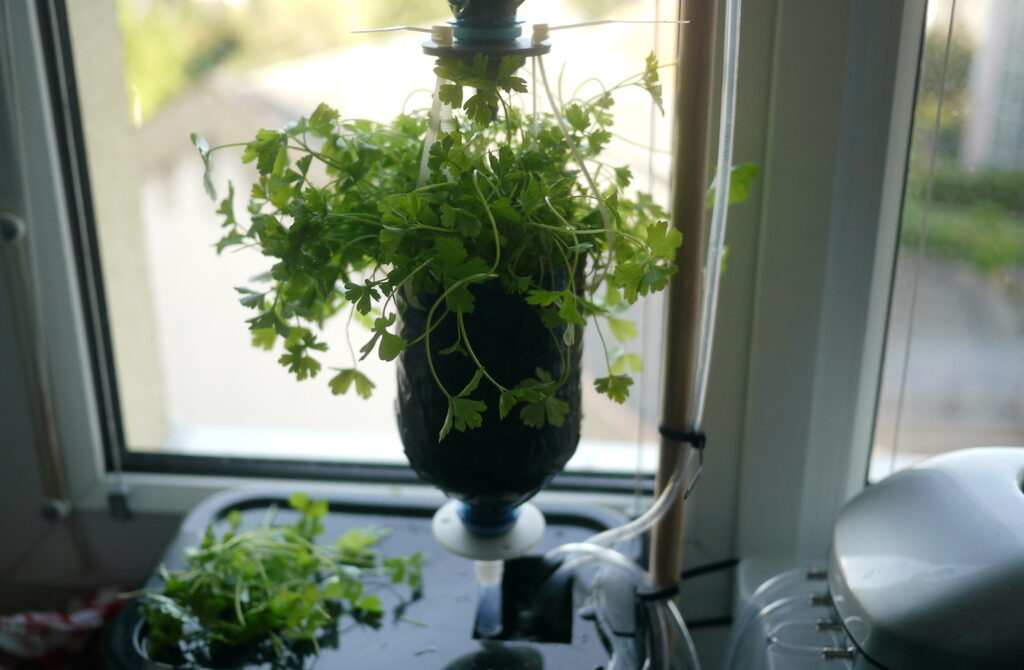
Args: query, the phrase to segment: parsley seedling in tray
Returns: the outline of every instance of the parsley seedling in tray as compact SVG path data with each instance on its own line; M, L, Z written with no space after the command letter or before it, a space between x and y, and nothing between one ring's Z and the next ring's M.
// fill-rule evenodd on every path
M385 612L381 599L367 588L373 585L406 583L416 599L421 585L422 553L407 557L381 558L373 547L386 532L379 529L352 529L327 546L316 543L329 508L327 503L296 492L288 502L300 515L294 524L273 525L274 507L259 528L242 529L242 514L235 509L226 516L228 527L220 537L211 523L198 547L187 549L184 569L171 571L162 566L159 573L165 581L162 592L146 594L140 611L148 626L147 652L153 657L190 660L215 658L218 654L244 647L259 657L282 657L298 643L319 654L319 643L344 614L364 623L375 624Z

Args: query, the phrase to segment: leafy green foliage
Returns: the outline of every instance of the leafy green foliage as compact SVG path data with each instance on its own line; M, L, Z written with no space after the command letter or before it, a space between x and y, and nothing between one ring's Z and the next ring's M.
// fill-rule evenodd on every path
M628 398L629 392L629 388L634 381L629 377L621 374L613 374L606 377L595 379L596 390L607 395L613 400L619 403L623 403Z
M729 196L728 200L729 204L736 204L746 200L760 172L756 164L752 163L746 163L732 166L730 173ZM710 209L714 203L716 189L714 183L708 190L705 205Z
M421 587L422 555L380 559L374 547L384 532L376 529L352 529L329 545L316 544L328 511L328 503L297 492L288 501L299 517L294 523L243 528L242 516L236 509L226 516L226 528L219 535L214 525L208 527L199 546L186 551L184 568L177 570L159 569L165 583L162 592L147 593L140 611L149 625L149 650L156 655L167 649L214 651L243 644L270 645L279 656L291 642L306 641L316 646L319 633L345 615L371 623L384 612L381 600L367 590L374 583L407 583L416 598Z
M330 380L330 388L335 395L345 394L354 383L357 394L364 399L371 397L373 388L375 388L375 384L363 373L353 368L354 369L347 369L339 370L337 375Z
M249 320L254 345L271 350L283 338L285 352L279 360L301 380L318 375L326 345L310 335L339 313L369 323L372 335L358 350L390 361L428 336L426 332L408 342L397 334L397 304L422 304L428 310L427 333L443 318L459 319L459 338L441 353L471 357L479 372L462 391L438 384L450 401L440 436L481 426L487 406L474 392L478 383L492 384L499 391L499 417L537 427L563 424L569 406L557 395L571 373L567 364L506 386L491 377L476 358L461 319L477 308L472 286L491 281L536 307L542 321L573 355L587 320L604 318L617 341L635 338L638 329L619 315L641 297L665 288L673 272L681 234L669 226L667 213L646 194L626 192L633 177L628 167L607 165L599 157L612 136L614 94L628 87L642 88L660 104L659 66L652 55L640 73L589 98L571 97L557 112L528 113L515 99L528 85L517 73L523 58L490 59L479 54L471 60L438 59L435 72L447 82L439 88L439 99L455 108L452 121L426 150L426 179L419 173L428 123L426 111L403 115L388 124L346 119L325 104L281 130L262 130L245 147L241 160L255 164L259 178L248 196L249 227L234 217L232 187L220 207L225 232L217 250L243 245L258 248L271 263L267 285L241 290L243 304L258 313ZM630 372L639 368L638 356L608 354L609 376L597 381L596 389L621 403L628 394ZM328 381L333 392L369 396L374 386L351 362ZM215 150L196 142L205 166Z

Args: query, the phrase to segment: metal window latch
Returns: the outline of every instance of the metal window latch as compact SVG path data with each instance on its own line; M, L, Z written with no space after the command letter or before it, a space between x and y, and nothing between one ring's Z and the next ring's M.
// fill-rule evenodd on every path
M61 521L68 518L72 511L72 506L69 500L58 498L45 498L40 507L40 512L44 519L52 522Z
M833 660L842 659L847 660L855 658L855 649L852 647L835 647L833 648L826 648L822 649L822 658L825 660Z
M110 487L107 492L108 506L111 517L117 520L128 520L132 519L134 515L129 503L129 497L130 491L129 487L123 484L117 484Z
M808 601L811 606L832 606L832 598L828 592L822 592L820 593L812 593L808 595Z
M27 230L25 223L19 216L9 212L0 212L0 242L13 244L20 241L25 237Z

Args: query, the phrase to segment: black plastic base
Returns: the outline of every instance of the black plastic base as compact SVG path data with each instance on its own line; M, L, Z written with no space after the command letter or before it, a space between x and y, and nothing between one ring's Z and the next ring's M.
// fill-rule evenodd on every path
M503 587L505 632L500 640L473 639L478 589L471 561L447 553L433 541L430 521L439 501L331 497L324 537L329 541L353 527L377 526L390 528L392 532L379 543L384 555L401 555L425 551L423 598L406 606L398 618L389 612L378 631L343 618L338 647L324 649L320 659L308 658L302 667L323 669L370 668L413 670L575 670L603 667L609 658L595 624L578 616L569 580L546 580L553 567L543 565L539 555L565 542L577 542L623 520L610 512L572 506L543 506L549 528L534 556L507 562ZM225 493L212 497L196 508L186 519L162 561L172 568L180 565L185 547L197 545L208 522L221 521L231 509L241 510L245 524L258 524L271 504L287 509L287 497L294 488ZM128 607L114 620L106 639L107 670L141 670L147 667L131 642L139 619L134 607ZM389 609L398 604L402 595L385 589L377 593ZM281 666L266 663L238 666L247 670L282 670ZM279 512L280 521L292 521L291 512ZM161 581L154 576L146 586L159 587Z

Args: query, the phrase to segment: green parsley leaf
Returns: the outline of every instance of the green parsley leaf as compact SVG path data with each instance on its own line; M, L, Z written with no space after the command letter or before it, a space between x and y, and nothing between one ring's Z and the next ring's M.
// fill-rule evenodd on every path
M628 353L620 349L613 352L611 356L611 362L609 370L613 375L624 375L631 371L636 372L642 371L643 367L642 357L638 354L634 353Z
M619 342L624 342L636 338L639 333L637 325L633 322L628 320L608 316L606 320L613 335Z
M504 391L500 394L499 403L499 417L504 420L518 402L518 401L514 393L508 391Z
M595 379L595 387L598 392L606 395L611 399L620 404L626 401L629 395L629 387L634 383L631 378L624 375L614 375Z
M475 298L465 283L458 286L449 293L446 298L446 305L452 312L465 314L473 312L474 308Z
M352 369L342 369L330 380L329 385L333 394L338 395L346 393L354 383L356 392L362 398L367 399L371 397L375 384L361 372L354 368Z
M378 351L379 358L384 361L390 361L395 359L407 346L407 341L400 337L389 332L385 331L380 333L380 343Z
M569 409L568 403L550 394L538 401L529 403L521 409L520 415L525 425L536 428L542 428L548 423L554 426L559 427L563 425Z
M656 256L664 258L672 258L676 249L682 244L682 233L674 228L670 228L667 221L660 221L646 226L646 241L652 252Z

